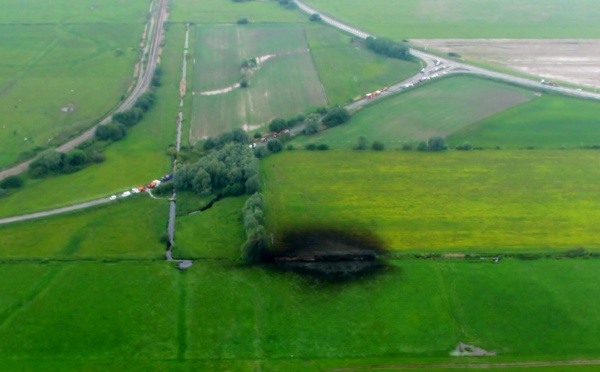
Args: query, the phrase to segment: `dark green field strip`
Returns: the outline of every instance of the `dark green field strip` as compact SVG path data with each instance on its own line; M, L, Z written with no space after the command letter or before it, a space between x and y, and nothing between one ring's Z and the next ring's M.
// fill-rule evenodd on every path
M492 148L498 146L505 148L578 148L600 145L600 103L550 95L545 95L532 101L495 115L463 128L452 134L448 138L448 142L452 145L461 144L465 141L469 141L472 145Z

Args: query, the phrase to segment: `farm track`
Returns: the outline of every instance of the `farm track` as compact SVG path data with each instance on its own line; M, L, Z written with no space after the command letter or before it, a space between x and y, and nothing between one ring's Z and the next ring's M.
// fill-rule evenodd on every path
M377 370L398 370L421 369L483 369L506 368L550 367L559 366L575 366L600 365L600 360L575 360L571 361L557 361L523 362L504 363L458 364L449 363L443 364L437 364L423 365L419 364L391 365L372 366L374 365L342 368L326 370L328 372L343 372L354 371Z
M97 126L110 122L113 114L130 109L138 98L149 88L156 67L160 49L159 45L166 16L166 0L159 0L160 2L154 16L149 19L147 28L152 28L152 36L148 42L148 35L146 35L145 47L138 63L139 69L138 71L137 82L131 93L115 110L105 117L97 124L80 135L55 149L58 151L65 152L73 149L87 140L93 138ZM32 159L0 172L0 180L12 175L16 175L27 171L29 164L36 159ZM147 64L144 68L144 54L148 54Z

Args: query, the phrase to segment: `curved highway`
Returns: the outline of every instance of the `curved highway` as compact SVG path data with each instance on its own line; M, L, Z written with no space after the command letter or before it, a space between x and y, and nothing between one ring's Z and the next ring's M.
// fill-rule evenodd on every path
M440 76L440 74L461 73L480 75L531 88L542 89L549 91L555 91L563 94L581 98L600 100L600 93L596 93L584 91L578 89L546 85L539 83L541 82L493 71L445 59L428 53L410 48L411 54L423 60L426 64L424 76L415 76L395 85L388 90L387 94L406 89L405 85L412 84L418 84L422 78L428 78ZM371 35L365 32L343 23L328 16L322 14L317 10L306 5L299 0L295 0L299 8L303 11L309 14L319 14L323 22L358 37L365 39ZM353 103L345 108L352 110L380 97L374 97L370 100L364 99ZM432 70L439 68L436 72Z
M120 112L130 109L138 98L142 94L150 87L151 81L156 67L160 40L166 15L166 0L159 0L159 5L155 12L154 17L150 18L147 28L148 32L146 38L145 47L139 61L139 70L137 83L128 97L110 114L104 118L96 125L70 141L56 148L57 151L65 152L74 148L89 139L93 137L97 126L103 124L110 122L113 113ZM32 159L0 172L0 180L12 175L16 175L27 171L30 163L36 159ZM148 59L145 66L143 59L147 53ZM152 34L151 38L148 37Z

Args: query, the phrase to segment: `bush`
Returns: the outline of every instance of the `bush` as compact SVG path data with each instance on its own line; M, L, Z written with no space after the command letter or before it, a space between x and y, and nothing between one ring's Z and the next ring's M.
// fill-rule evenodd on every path
M383 143L379 141L374 141L372 145L372 149L376 151L383 151L385 147Z
M289 151L293 151L294 150L294 146L292 144L288 144L290 145L287 145L286 149Z
M282 142L278 139L273 139L268 142L267 145L268 150L273 153L277 153L281 151L283 148Z
M350 119L350 114L346 108L340 107L336 107L332 109L323 117L322 122L326 127L333 127L342 124L346 122Z
M279 132L283 130L288 128L287 123L284 119L280 118L274 118L269 124L269 130L272 132Z
M439 136L432 136L428 141L427 146L429 151L443 151L448 149L448 147L446 143L444 138Z
M19 188L23 186L24 182L22 178L16 175L12 175L7 177L3 180L0 183L0 188L3 189L14 189Z
M455 147L456 150L463 151L469 151L473 149L473 147L469 142L465 142L461 145L459 145Z
M428 151L428 146L426 142L424 141L420 141L417 146L417 150L420 151Z
M250 85L249 84L248 80L244 79L240 82L240 87L242 88L246 88Z
M246 17L238 19L236 23L240 25L244 25L249 23L249 22L248 18L244 18Z
M371 50L378 54L382 54L390 57L395 58L406 60L412 60L412 56L408 47L400 43L384 38L376 38L369 36L366 40L366 47Z
M317 149L317 145L315 144L307 144L305 147L305 149L310 151L315 150Z
M311 15L309 19L310 19L311 22L320 22L322 19L320 15L316 13L315 13Z
M259 132L255 132L253 136L253 138L258 139L262 138L262 134Z
M254 154L256 158L261 159L267 157L270 153L266 146L259 146L254 150Z
M317 146L316 149L320 151L324 151L329 150L329 146L326 144L321 144Z
M406 143L402 144L402 150L408 151L413 150L413 146L414 147L412 143Z
M358 139L358 143L356 148L354 149L359 150L366 150L368 147L368 143L366 137L362 136L361 135Z

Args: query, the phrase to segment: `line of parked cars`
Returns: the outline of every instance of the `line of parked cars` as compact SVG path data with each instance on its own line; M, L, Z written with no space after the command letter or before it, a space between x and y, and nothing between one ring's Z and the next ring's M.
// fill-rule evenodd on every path
M115 200L118 198L124 198L136 194L147 191L154 188L158 187L161 183L170 181L174 176L170 173L163 176L159 180L155 180L146 185L141 186L132 188L130 191L126 191L118 195L113 195L109 197L109 200Z

